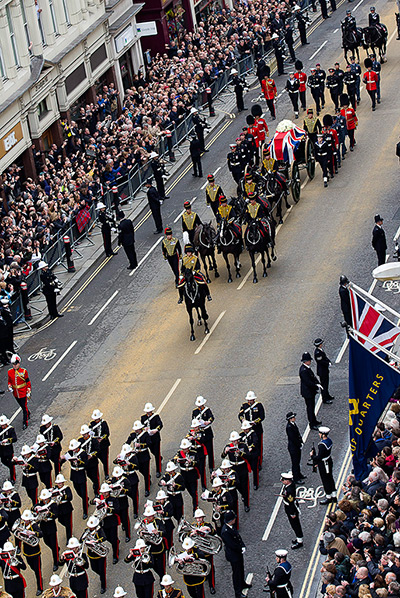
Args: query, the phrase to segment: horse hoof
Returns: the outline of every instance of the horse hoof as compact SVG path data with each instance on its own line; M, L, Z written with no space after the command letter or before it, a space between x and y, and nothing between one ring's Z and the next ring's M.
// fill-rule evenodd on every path
M228 279L228 283L232 283L232 279L230 276Z
M197 323L198 326L202 326L202 321L200 318Z
M253 284L254 284L258 283L258 279L257 278L253 278Z
M219 275L218 271L215 271L215 275L214 273L215 278L219 278L220 277L220 273Z
M280 217L279 224L283 224L283 219L281 218Z
M209 328L205 328L204 333L205 335L209 334L210 330L209 332Z
M241 278L241 276L240 272L237 272L236 274L236 278Z
M193 333L190 337L190 341L195 341L195 336Z
M214 269L214 268L211 264L209 267L210 272L211 271L215 270Z
M275 261L277 260L277 256L276 255L272 257L272 260Z
M268 263L267 266L267 268L271 268L271 263Z
M211 282L210 278L207 278L206 280L207 284L210 284Z
M268 276L267 272L265 271L264 270L263 275L264 278Z

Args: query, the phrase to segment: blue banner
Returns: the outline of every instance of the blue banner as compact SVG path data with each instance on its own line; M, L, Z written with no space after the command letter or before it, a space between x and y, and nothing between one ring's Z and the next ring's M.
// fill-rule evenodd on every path
M361 480L368 474L367 467L367 458L372 446L372 435L379 419L394 391L400 384L400 374L376 355L352 338L350 338L349 365L349 419L350 445L353 457L354 474L357 480Z

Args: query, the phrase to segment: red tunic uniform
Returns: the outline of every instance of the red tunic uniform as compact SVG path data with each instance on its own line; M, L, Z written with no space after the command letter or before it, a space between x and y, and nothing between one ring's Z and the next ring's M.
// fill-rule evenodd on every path
M378 75L376 72L371 70L371 71L364 72L363 81L366 85L366 90L369 91L373 91L377 89Z
M345 108L341 108L340 114L346 118L347 128L349 130L354 130L356 127L358 123L358 119L355 112L353 108L349 107Z
M21 367L16 370L13 368L8 370L8 385L9 389L13 391L13 396L17 399L25 398L31 394L31 382L30 382L27 370Z
M268 136L269 132L268 126L266 122L263 118L256 118L254 127L257 129L257 139L258 141L257 146L261 145L265 140L266 136Z
M306 90L307 74L301 71L295 73L294 76L299 82L299 92L305 92Z
M261 86L265 97L265 98L269 100L274 99L277 94L277 91L275 82L272 78L263 79Z

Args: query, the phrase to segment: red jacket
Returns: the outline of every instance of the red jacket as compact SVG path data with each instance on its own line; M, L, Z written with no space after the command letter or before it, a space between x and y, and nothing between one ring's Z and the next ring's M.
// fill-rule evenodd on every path
M254 127L257 128L258 133L257 134L258 140L259 144L264 142L266 137L269 133L268 125L264 119L260 117L255 119L255 123Z
M305 73L301 71L295 73L294 76L299 82L299 92L303 92L306 91L306 87L307 77L306 73Z
M363 80L363 81L366 85L366 90L368 91L377 89L378 75L376 72L371 70L364 73Z
M340 112L341 115L345 116L348 130L352 130L355 129L358 123L358 119L354 110L351 106L347 108L342 108Z
M337 132L335 129L332 128L328 130L328 131L332 136L334 140L336 150L339 146L339 140Z
M8 386L13 392L14 398L24 398L31 393L31 384L27 370L21 367L16 370L13 368L8 370Z
M275 82L272 78L263 79L263 80L261 85L265 98L269 100L274 99L277 94L277 90L276 87Z

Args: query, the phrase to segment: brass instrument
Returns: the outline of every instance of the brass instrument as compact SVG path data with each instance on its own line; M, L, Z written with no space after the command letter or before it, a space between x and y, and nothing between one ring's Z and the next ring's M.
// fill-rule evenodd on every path
M215 535L211 535L211 533L203 531L191 524L184 518L182 518L178 527L178 538L181 543L188 535L194 542L196 547L207 554L218 554L222 547L222 541L220 537Z
M9 561L6 564L10 567L14 566L14 567L19 565L20 564L15 554L11 554L10 552L0 552L0 559L5 561Z
M211 563L205 559L197 559L190 555L183 553L177 556L175 546L172 546L169 552L168 559L168 566L171 567L176 564L176 571L182 575L192 575L198 577L206 577L211 571Z
M49 505L45 505L41 506L37 505L33 508L33 512L35 516L35 523L39 523L43 521L47 521L48 518L50 514L50 510Z
M139 519L139 521L135 523L134 527L137 532L138 536L147 543L150 543L154 545L160 545L163 540L162 534L158 529L154 532L150 532L147 528L145 523L143 519Z
M166 482L164 480L160 480L158 483L158 487L159 486L162 488L166 489L166 491L171 493L174 492L175 492L176 484L174 480L175 479L171 479Z
M80 550L76 553L70 549L65 550L61 555L61 560L67 564L67 570L65 574L65 578L69 579L70 575L68 569L68 562L75 561L76 566L84 566L85 562L82 556L85 545L83 541L80 548Z
M97 517L99 521L103 520L107 514L107 504L104 500L96 499L95 500L96 504L96 508L93 514L93 516Z
M84 544L85 546L100 557L107 557L110 549L104 543L99 541L95 539L94 534L95 530L91 531L90 529L86 529L83 534L81 538L82 548Z
M52 499L54 500L56 504L60 504L60 503L62 499L62 490L56 487L54 487L50 489L50 491L52 495Z
M122 479L121 481L117 482L116 482L113 484L109 482L107 482L109 485L111 489L111 491L110 495L115 498L118 498L124 488Z
M146 564L150 563L151 558L149 554L150 550L150 546L146 546L146 547L143 552L137 557L133 561L131 566L135 573L137 572L139 564L143 563Z
M39 543L39 538L35 534L35 533L31 531L26 529L23 520L20 518L15 521L12 527L12 532L17 539L31 546L37 546Z

